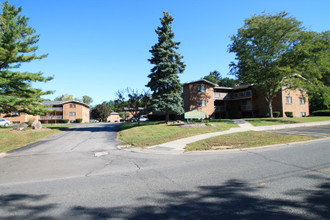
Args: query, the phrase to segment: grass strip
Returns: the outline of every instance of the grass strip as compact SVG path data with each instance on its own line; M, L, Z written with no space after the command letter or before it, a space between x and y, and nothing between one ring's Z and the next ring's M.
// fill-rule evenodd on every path
M233 120L226 119L222 120L213 120L209 121L209 125L205 127L193 127L183 128L178 124L171 125L165 124L161 122L141 122L141 125L139 126L135 123L125 123L120 126L119 131L119 139L124 142L130 144L141 147L145 147L155 145L172 141L200 134L228 130L233 127L239 126L235 124L231 121Z
M0 129L0 153L9 151L18 148L22 147L35 142L51 136L56 134L73 126L69 125L43 125L44 128L48 128L47 130L43 130L37 131L29 129L24 131L14 131L12 127L3 128L2 126Z
M224 135L218 136L210 138L193 143L186 146L185 150L188 151L216 150L241 148L245 148L269 145L280 144L302 141L311 140L315 138L311 137L305 136L285 135L266 132L250 131L245 132L235 133Z
M287 124L302 123L315 122L326 121L330 121L330 116L313 116L309 117L305 117L289 118L247 118L243 120L245 120L252 124L254 126L263 126L274 125Z

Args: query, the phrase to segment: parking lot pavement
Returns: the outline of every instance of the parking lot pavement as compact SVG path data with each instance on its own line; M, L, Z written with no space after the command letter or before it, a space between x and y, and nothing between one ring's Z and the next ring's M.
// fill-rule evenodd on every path
M326 138L330 137L330 125L326 125L324 126L306 127L293 128L283 129L278 130L266 131L267 132L275 133L280 134L293 135L304 136L308 136L316 138Z

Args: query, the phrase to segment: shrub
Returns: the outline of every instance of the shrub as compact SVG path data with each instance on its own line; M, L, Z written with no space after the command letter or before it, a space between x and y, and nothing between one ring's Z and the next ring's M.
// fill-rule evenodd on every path
M68 123L69 121L69 119L64 119L63 118L62 123Z
M285 112L285 115L288 117L293 117L293 112Z
M321 110L313 111L313 113L311 113L315 116L330 116L330 109L326 109L328 110Z
M31 117L29 118L27 123L29 127L31 127L33 123L36 119L33 117Z
M279 117L280 116L280 112L276 111L273 112L273 117Z
M81 123L82 122L82 118L77 118L76 121L76 123Z

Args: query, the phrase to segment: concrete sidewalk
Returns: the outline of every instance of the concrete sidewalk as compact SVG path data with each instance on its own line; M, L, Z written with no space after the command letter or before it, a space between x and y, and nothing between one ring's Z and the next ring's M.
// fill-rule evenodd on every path
M172 154L182 154L186 145L197 141L217 136L222 135L233 133L249 131L251 130L256 131L261 131L276 130L288 128L305 127L313 126L330 125L330 121L315 122L307 123L285 124L281 125L261 126L256 127L252 125L246 121L239 119L233 119L234 122L240 126L229 130L225 131L210 133L203 134L185 138L149 147L145 149L139 148L131 149L132 151L139 152L161 153Z

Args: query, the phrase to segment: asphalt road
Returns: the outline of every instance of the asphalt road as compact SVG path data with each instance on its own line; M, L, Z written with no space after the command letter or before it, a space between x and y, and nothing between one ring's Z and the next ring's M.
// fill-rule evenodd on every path
M269 131L269 132L281 134L293 135L304 136L308 136L316 138L325 138L330 137L330 126L328 125L324 125L326 126L319 126L294 128L275 130Z
M0 219L7 219L330 219L330 139L325 139L304 143L254 149L207 152L195 152L176 155L141 153L133 153L116 149L116 124L92 124L70 131L66 131L26 149L14 152L0 159Z

